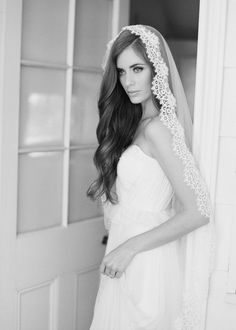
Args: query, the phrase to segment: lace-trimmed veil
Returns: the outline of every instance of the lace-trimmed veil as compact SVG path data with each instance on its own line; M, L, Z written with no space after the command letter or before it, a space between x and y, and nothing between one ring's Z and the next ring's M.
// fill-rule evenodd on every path
M184 248L184 273L183 294L179 308L179 314L175 321L174 330L203 330L205 326L206 311L210 276L213 262L214 240L214 226L213 228L211 205L206 185L201 176L195 161L191 152L192 140L192 125L190 113L180 77L171 53L165 40L159 32L152 27L140 25L125 26L120 33L124 30L128 30L132 33L139 36L146 49L147 55L154 67L155 71L155 75L152 82L152 91L154 95L159 101L161 105L160 114L160 118L164 125L171 131L173 139L172 144L174 154L182 160L183 164L183 181L194 191L199 212L204 216L210 217L210 223L190 233L182 239ZM108 45L103 65L104 68L111 48L118 35ZM178 200L173 200L173 208L178 209Z

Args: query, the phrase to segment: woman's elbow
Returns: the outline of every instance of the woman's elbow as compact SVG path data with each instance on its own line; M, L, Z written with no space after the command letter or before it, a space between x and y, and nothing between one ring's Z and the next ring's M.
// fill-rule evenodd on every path
M208 216L204 216L203 214L200 218L200 223L203 227L203 225L207 225L210 221L210 217Z
M196 227L196 228L201 227L206 225L210 222L210 218L204 215L202 215L198 213L195 218L195 222L194 220Z
M187 218L190 219L191 219L190 223L188 219L188 223L192 229L196 229L203 226L207 225L210 221L210 218L206 216L201 214L198 210L194 209L196 210L188 210L188 214Z

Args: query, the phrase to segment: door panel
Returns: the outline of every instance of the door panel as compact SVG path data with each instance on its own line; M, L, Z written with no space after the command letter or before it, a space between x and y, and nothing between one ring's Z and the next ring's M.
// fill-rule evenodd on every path
M20 107L19 144L20 148L32 147L36 146L63 145L64 124L65 108L65 97L66 77L65 70L60 70L27 66L28 67L22 66L21 76L20 99L21 100Z
M31 152L19 156L18 187L18 233L24 233L30 231L39 230L62 224L62 183L63 161L63 157L62 152Z
M32 0L23 0L22 23L22 46L21 51L23 60L33 60L38 61L66 63L67 49L68 19L70 0L49 0L51 1L43 0L38 1Z
M106 44L110 36L111 26L110 27L111 19L110 21L111 9L112 1L102 0L80 0L76 2L76 15L75 28L74 51L74 66L93 67L100 67L102 62L103 57Z
M32 324L34 324L34 330L51 330L52 307L53 301L52 290L53 282L47 282L42 284L29 288L25 290L21 290L18 294L19 318L20 322L19 326L19 330L32 330Z
M101 74L97 72L88 72L74 71L73 80L72 96L71 121L71 145L74 146L87 143L88 144L93 144L97 143L96 132L96 128L98 121L98 111L97 107L98 93L101 80Z

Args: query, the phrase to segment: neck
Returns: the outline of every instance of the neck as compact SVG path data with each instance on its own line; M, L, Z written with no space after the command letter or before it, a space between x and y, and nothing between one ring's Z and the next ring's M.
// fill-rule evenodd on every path
M156 117L157 115L157 110L154 104L152 99L149 99L149 100L143 103L142 104L142 108L143 112L141 121L142 120L144 120L152 117Z

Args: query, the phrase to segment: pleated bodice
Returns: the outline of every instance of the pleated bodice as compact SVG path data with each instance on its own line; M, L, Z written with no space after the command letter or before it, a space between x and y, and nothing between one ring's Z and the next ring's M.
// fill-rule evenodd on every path
M107 208L106 206L104 210L105 221L128 224L131 223L142 223L152 227L164 221L170 216L171 208L171 200L173 196L173 189L166 175L159 164L157 160L149 156L136 144L132 144L123 152L118 163L117 170L116 191L118 199L118 203L115 205L110 204Z

